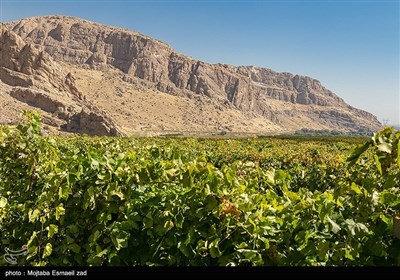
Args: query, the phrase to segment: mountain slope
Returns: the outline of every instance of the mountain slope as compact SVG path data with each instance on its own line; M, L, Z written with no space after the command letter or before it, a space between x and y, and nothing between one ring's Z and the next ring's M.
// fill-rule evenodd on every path
M319 81L311 78L287 73L278 73L268 69L249 66L238 67L222 64L209 64L178 53L166 44L136 32L114 27L107 26L76 18L61 16L48 16L30 18L6 24L28 43L41 47L65 68L76 75L80 89L88 100L111 114L117 123L122 123L126 131L139 129L200 130L222 130L263 132L274 131L291 131L303 128L315 129L358 130L375 130L382 126L372 114L349 106L339 97L321 85ZM85 75L90 70L100 78L95 82L91 83L90 75ZM149 112L127 109L134 106L147 108ZM143 102L137 102L138 93L142 93ZM110 99L121 103L116 106L110 103ZM169 108L165 105L170 101L175 104ZM119 91L122 96L114 97ZM184 109L178 104L186 104ZM129 121L129 116L133 116L133 121ZM152 106L146 100L147 96Z
M21 110L34 108L42 112L45 123L67 132L78 132L96 135L119 135L118 131L114 124L106 117L104 113L89 104L75 85L75 79L71 73L67 73L45 52L30 44L26 44L20 37L0 23L0 90L2 111L0 117L1 123L15 123Z

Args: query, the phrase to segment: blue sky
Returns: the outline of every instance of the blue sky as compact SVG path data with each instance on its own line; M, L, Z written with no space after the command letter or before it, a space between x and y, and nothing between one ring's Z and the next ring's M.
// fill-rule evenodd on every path
M350 1L220 1L183 0L167 1L108 1L44 0L40 1L26 0L1 0L1 20L5 22L31 16L59 14L79 17L94 21L135 30L168 43L179 52L210 63L218 62L236 65L254 65L280 71L310 76L321 81L323 85L333 91L351 105L375 114L379 120L388 119L390 124L400 124L399 70L400 12L400 1L370 1L366 0Z

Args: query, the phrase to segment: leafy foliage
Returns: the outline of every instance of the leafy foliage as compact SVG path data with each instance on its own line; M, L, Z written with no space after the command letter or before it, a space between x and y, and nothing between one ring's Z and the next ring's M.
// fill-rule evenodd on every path
M64 138L40 136L40 116L31 112L24 112L25 119L18 127L0 127L0 245L14 250L28 244L28 256L18 260L18 265L126 265L199 266L280 265L394 265L399 262L400 246L397 231L400 209L400 164L399 145L400 132L388 127L377 133L364 144L356 145L353 141L299 141L292 139L207 140L203 139L133 139L73 136ZM0 265L8 265L1 258Z

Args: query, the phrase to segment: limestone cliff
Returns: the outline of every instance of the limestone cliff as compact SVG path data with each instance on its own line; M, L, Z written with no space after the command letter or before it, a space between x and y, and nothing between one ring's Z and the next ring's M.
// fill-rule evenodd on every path
M118 135L118 130L111 120L102 112L96 108L92 108L87 103L84 96L77 88L75 84L75 80L71 73L66 73L60 65L53 61L49 54L37 47L31 44L27 44L16 34L8 29L4 24L0 24L0 87L2 98L0 105L3 105L1 110L2 120L8 114L14 117L10 121L15 123L18 110L22 108L27 109L34 108L41 111L45 116L45 121L47 124L66 131L71 132L85 133L95 135ZM3 107L7 102L11 102L17 105L14 107L9 106ZM71 120L78 119L78 125L71 126ZM91 113L85 114L86 110ZM89 118L90 115L97 116Z
M269 69L250 66L234 66L222 64L209 64L175 52L173 48L164 43L136 32L120 28L107 26L76 18L63 16L47 16L30 18L8 23L7 26L20 36L25 42L42 48L56 61L63 62L76 67L106 72L111 68L120 70L123 81L137 84L138 78L148 87L173 95L186 97L193 100L198 96L205 97L225 108L236 110L249 119L261 117L287 131L304 128L351 130L367 129L376 130L381 126L376 117L369 113L349 106L342 99L326 88L317 80L308 77L286 73L279 73Z

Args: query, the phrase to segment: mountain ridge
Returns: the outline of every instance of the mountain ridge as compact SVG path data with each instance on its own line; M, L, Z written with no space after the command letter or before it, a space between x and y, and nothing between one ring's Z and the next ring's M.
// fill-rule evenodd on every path
M284 130L295 130L310 126L320 129L365 130L377 130L381 125L376 117L369 113L346 104L343 99L325 87L317 80L310 77L292 74L287 72L277 72L272 69L252 66L235 66L221 63L213 64L203 62L177 52L168 44L131 30L113 27L69 16L47 16L30 18L11 22L6 24L8 28L20 36L24 41L44 50L57 62L80 68L99 71L104 73L112 69L118 69L120 79L136 88L139 83L150 89L191 100L202 99L201 104L208 102L207 98L222 108L222 111L233 111L249 119L256 118L264 118L267 124L274 124ZM221 126L229 129L229 121ZM230 130L241 130L233 125ZM263 131L268 130L266 124ZM307 123L301 123L307 119Z

